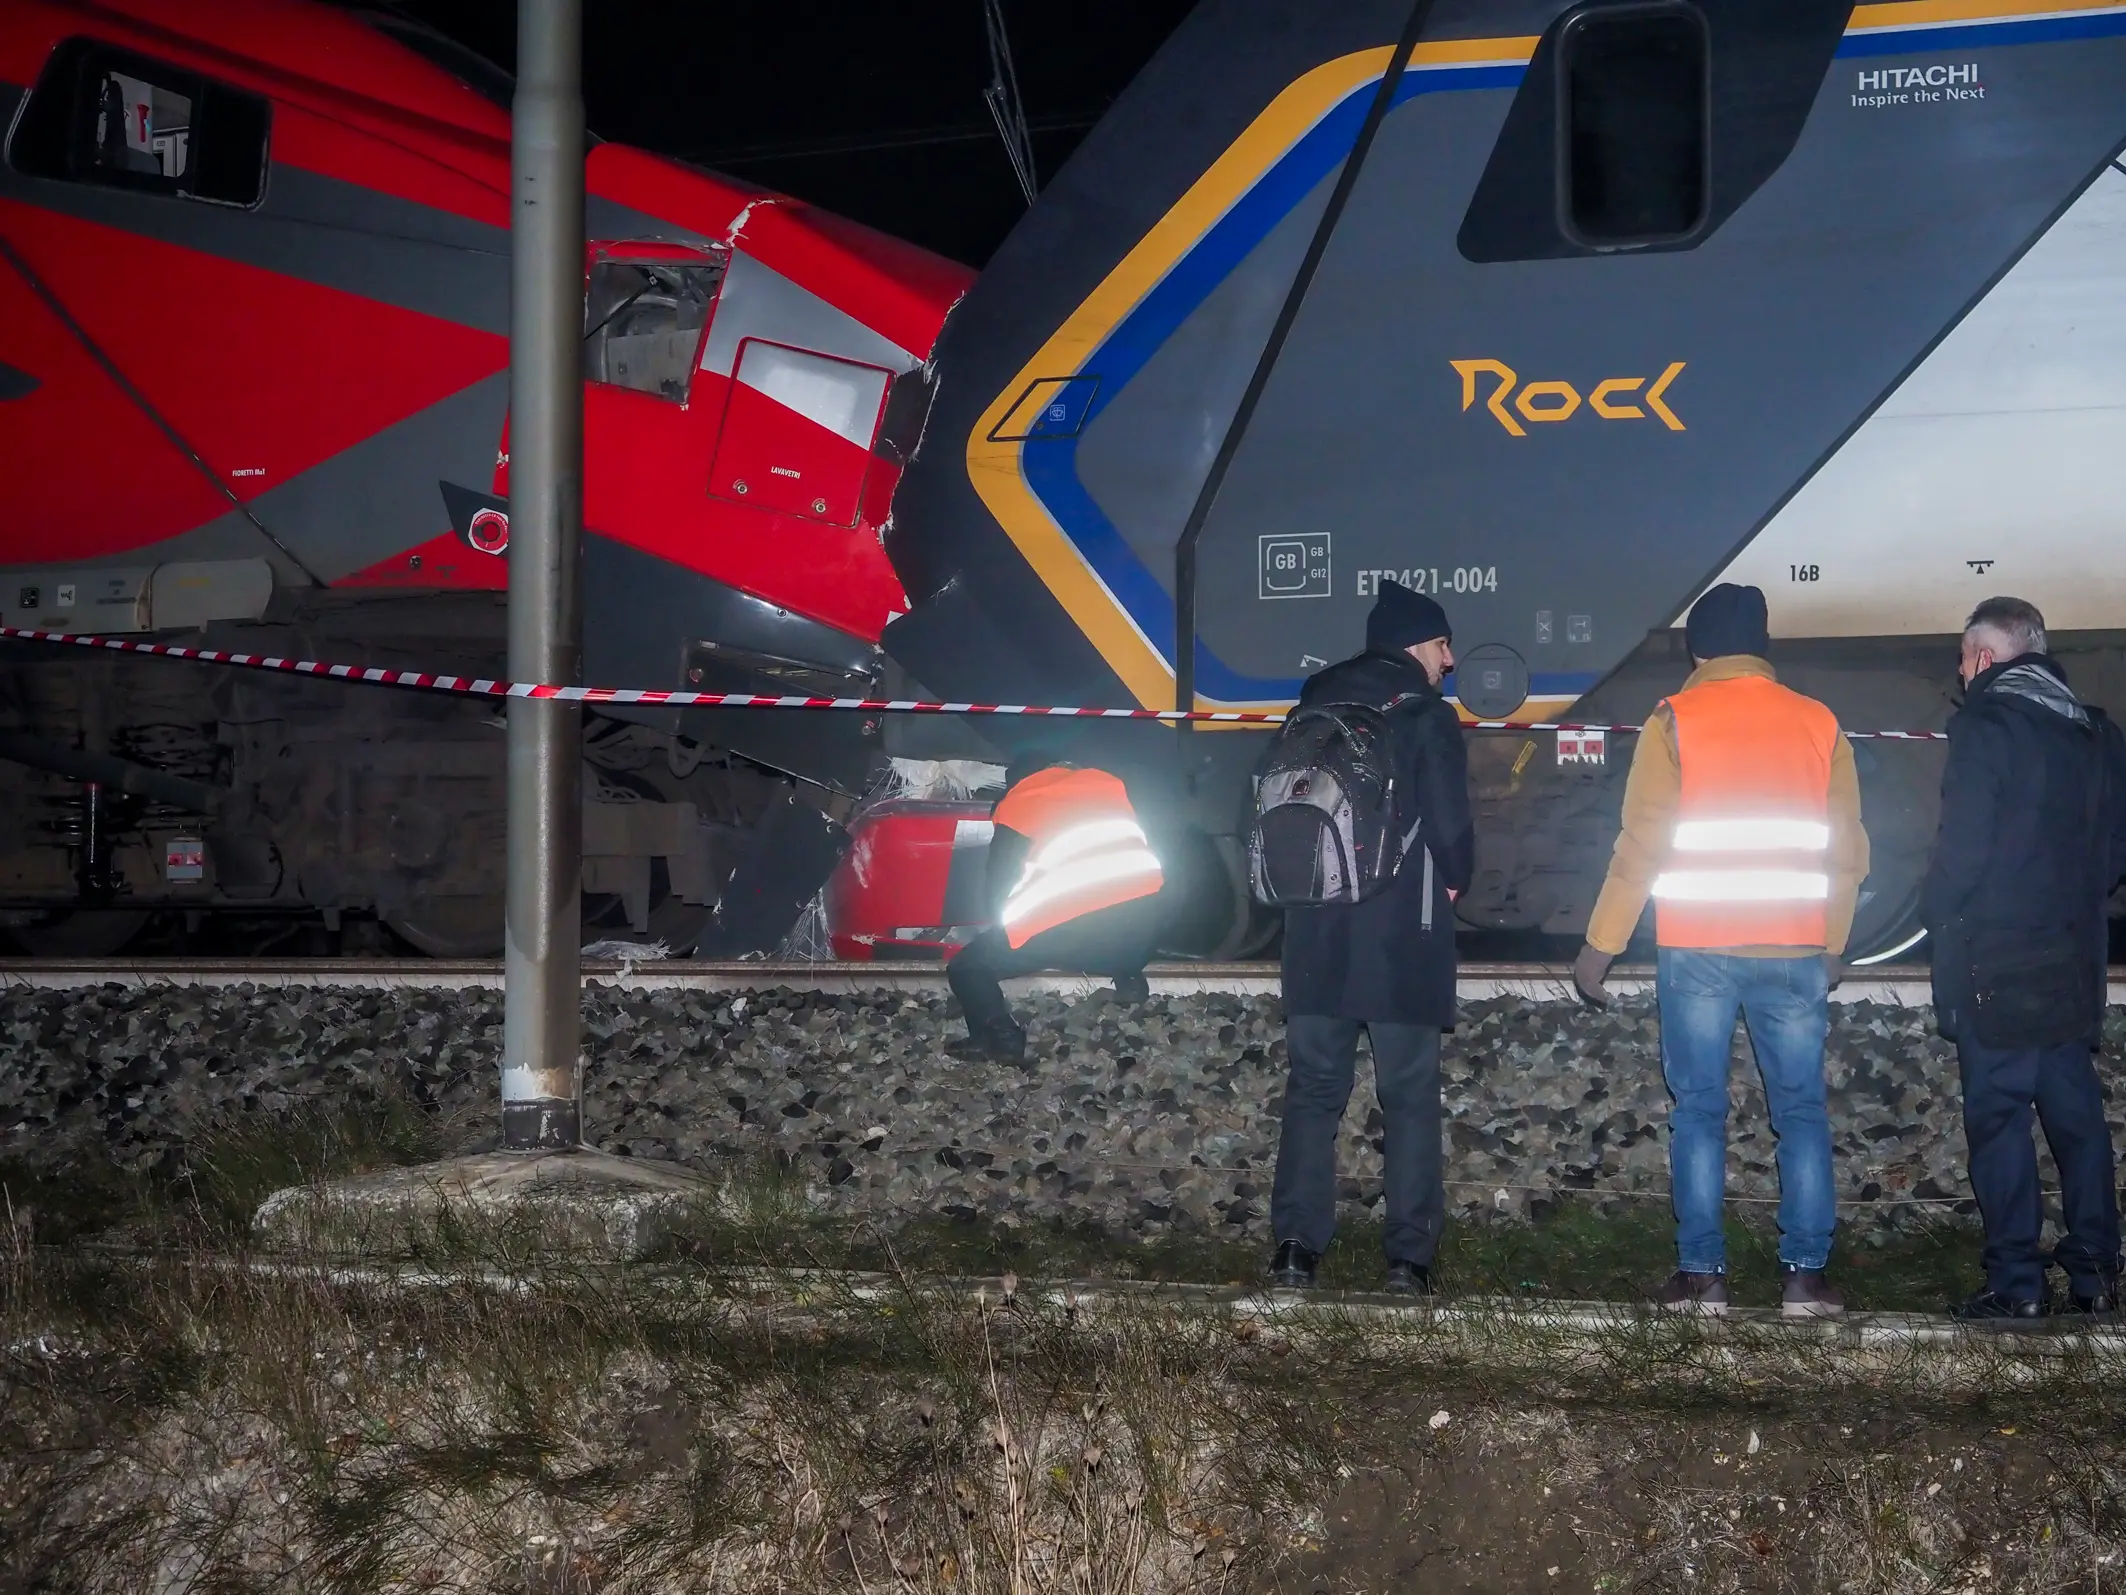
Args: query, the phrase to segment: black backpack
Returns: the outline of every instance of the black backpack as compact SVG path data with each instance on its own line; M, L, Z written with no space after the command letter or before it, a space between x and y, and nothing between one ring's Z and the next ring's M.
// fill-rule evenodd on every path
M1290 713L1257 778L1255 815L1249 836L1251 890L1257 901L1273 907L1357 904L1377 894L1392 881L1418 838L1415 795L1397 790L1388 713L1416 696L1404 693L1383 706L1349 703L1303 705Z

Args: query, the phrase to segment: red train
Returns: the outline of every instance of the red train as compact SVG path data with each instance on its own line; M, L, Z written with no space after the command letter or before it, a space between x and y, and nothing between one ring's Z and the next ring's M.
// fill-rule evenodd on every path
M1462 664L1448 689L1468 717L1634 723L1686 674L1676 619L1718 579L1765 586L1780 670L1855 727L1933 730L1948 716L1955 629L1980 597L2009 590L2041 603L2084 695L2126 705L2125 566L2108 556L2123 428L2126 5L2114 0L1491 0L1437 10L1391 83L1398 0L1200 0L973 281L962 269L799 204L609 143L587 159L585 675L595 683L1111 705L1275 708L1357 641L1383 578L1446 594ZM506 525L506 84L430 35L299 0L0 0L0 618L425 669L500 670ZM0 653L0 931L49 949L117 947L156 909L371 913L431 952L487 952L500 944L503 778L499 721L486 704L12 645ZM824 881L824 941L858 957L947 948L981 914L982 780L1055 738L1163 781L1188 901L1173 947L1231 957L1265 945L1238 863L1260 735L1101 722L651 710L588 724L585 886L589 928L726 954L775 947ZM1629 760L1519 733L1471 743L1479 866L1457 916L1486 932L1577 934L1601 880ZM1887 740L1857 748L1872 857L1853 952L1909 952L1935 816L1940 746ZM1378 100L1382 118L1215 504L1192 510L1343 165ZM915 762L923 779L876 802L888 757Z
M508 87L491 68L405 22L293 0L7 0L0 31L0 618L11 624L118 635L190 633L252 649L500 673L507 541ZM932 347L971 272L792 199L609 142L587 156L585 559L587 672L601 683L873 691L887 685L880 629L909 604L880 543L889 503L930 407ZM500 946L502 744L493 707L13 645L0 663L0 926L33 949L113 951L157 909L369 912L438 955ZM697 942L726 879L751 851L818 856L878 757L878 726L664 714L592 721L587 732L586 905L591 931ZM756 903L719 934L736 951L779 911Z

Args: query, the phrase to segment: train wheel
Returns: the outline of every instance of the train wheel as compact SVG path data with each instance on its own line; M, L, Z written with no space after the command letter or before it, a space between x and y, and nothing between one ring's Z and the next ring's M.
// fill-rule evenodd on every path
M1856 941L1849 947L1848 967L1867 967L1896 963L1924 962L1926 957L1926 933L1915 910L1907 920L1895 923L1889 932L1874 937L1867 943Z
M1920 923L1920 896L1938 823L1940 772L1946 756L1940 743L1862 742L1854 744L1865 825L1870 839L1870 872L1862 886L1848 949L1848 961L1861 965L1923 956L1924 933Z
M445 896L441 894L420 898L380 917L388 928L423 954L440 959L481 959L499 956L505 947L504 908L501 897L484 895Z
M29 956L40 958L101 958L115 956L140 934L151 916L148 910L86 909L50 911L30 925L13 927L4 936Z
M1179 872L1185 896L1161 940L1160 953L1166 957L1228 963L1258 956L1281 931L1281 916L1260 911L1250 892L1245 847L1237 837L1208 835L1190 830L1183 841Z

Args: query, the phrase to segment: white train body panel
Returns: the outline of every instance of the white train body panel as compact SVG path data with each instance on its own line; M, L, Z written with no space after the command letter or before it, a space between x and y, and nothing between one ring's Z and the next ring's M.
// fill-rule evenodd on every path
M1957 632L1974 603L2000 592L2037 602L2055 631L2126 628L2126 172L2107 169L1716 578L1761 586L1768 595L1775 634L1784 637L1899 636Z

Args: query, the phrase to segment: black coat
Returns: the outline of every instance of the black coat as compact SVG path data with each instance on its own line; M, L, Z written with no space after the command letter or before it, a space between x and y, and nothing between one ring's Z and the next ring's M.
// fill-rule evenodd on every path
M1935 1015L1944 1034L1954 1038L1973 1004L1973 965L1985 957L1977 945L2034 945L2064 937L2082 940L2099 967L2107 955L2106 899L2126 868L2126 741L2111 720L2075 699L2058 665L2043 655L2026 655L1979 674L1950 723L1940 827L1922 897L1923 920L1931 936ZM2095 1042L2103 1021L2100 1007L2088 1015L2088 1039Z
M1430 929L1425 930L1424 863L1413 851L1385 892L1356 905L1291 908L1286 911L1283 950L1283 989L1285 1013L1446 1027L1454 1023L1455 922L1448 890L1466 890L1473 872L1474 844L1462 730L1455 714L1416 662L1405 654L1365 653L1310 677L1300 702L1386 704L1402 693L1416 699L1389 714L1397 786L1416 795L1421 839L1433 859Z

